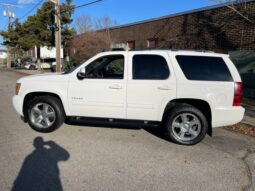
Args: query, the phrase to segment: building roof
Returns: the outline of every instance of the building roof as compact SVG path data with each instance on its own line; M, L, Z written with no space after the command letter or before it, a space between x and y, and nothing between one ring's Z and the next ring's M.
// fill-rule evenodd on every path
M237 0L233 1L230 1L225 3L215 4L217 5L208 6L196 9L186 11L172 14L160 17L149 19L141 21L131 23L117 26L111 27L108 29L116 29L131 26L145 23L150 22L156 21L169 18L183 15L188 14L204 11L214 9L223 7L227 5L233 5L243 3L255 2L255 0ZM104 30L103 28L102 30Z

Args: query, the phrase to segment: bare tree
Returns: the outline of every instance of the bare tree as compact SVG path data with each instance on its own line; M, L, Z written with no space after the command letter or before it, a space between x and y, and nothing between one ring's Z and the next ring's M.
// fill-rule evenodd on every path
M78 47L80 48L75 51L74 51L71 49L69 49L70 55L72 57L82 60L90 58L91 56L99 52L103 51L110 50L110 46L111 42L109 38L108 39L108 35L107 31L103 30L99 30L101 31L90 31L78 36L70 41L68 45L69 48L72 47Z
M87 59L98 52L99 52L103 50L110 50L110 46L113 40L111 36L110 31L109 29L114 26L118 23L107 16L96 18L94 18L94 19L87 15L81 15L79 16L78 16L75 22L75 27L79 36L70 41L69 45L68 46L72 48L74 44L76 47L80 47L80 49L76 51L72 50L69 49L70 55L72 57L74 57L82 59Z
M117 25L117 22L114 20L113 20L107 16L102 16L104 17L101 17L94 19L95 27L97 29L109 29L109 28Z
M110 17L106 16L95 18L93 18L88 15L79 15L75 21L75 27L78 34L80 34L93 31L96 30L107 29L105 30L109 29L109 28L117 25L117 23L116 21L111 19Z
M88 32L93 30L93 20L90 16L86 15L79 15L76 20L75 23L75 27L78 34L80 34Z
M239 1L241 2L233 2L229 0L210 0L213 1L217 1L218 3L222 3L223 8L219 9L213 9L205 11L198 12L191 15L185 15L181 18L183 19L181 25L180 30L173 30L171 25L170 18L165 20L159 30L155 33L154 38L159 38L159 47L165 48L182 49L206 49L204 50L212 49L218 51L222 51L226 52L230 50L236 50L238 47L240 50L248 44L254 42L249 42L244 38L244 34L251 33L248 29L251 25L255 26L255 12L253 7L244 0ZM233 41L233 38L240 38L240 43ZM236 30L238 25L240 30ZM174 31L172 33L168 31Z
M255 24L255 21L250 19L249 16L249 14L243 12L238 10L238 7L237 7L233 4L238 2L240 6L245 6L246 9L246 2L247 4L246 0L240 0L236 1L230 0L212 0L210 1L216 2L222 4L234 12L241 17L247 21L252 24ZM253 12L248 12L254 14L254 10Z

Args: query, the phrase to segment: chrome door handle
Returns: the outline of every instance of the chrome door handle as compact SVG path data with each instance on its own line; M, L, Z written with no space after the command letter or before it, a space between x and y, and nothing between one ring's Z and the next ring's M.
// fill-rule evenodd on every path
M172 88L166 85L162 85L164 86L160 86L156 89L163 90L172 90Z
M117 84L112 84L114 85L110 85L109 88L112 89L122 89L122 86Z

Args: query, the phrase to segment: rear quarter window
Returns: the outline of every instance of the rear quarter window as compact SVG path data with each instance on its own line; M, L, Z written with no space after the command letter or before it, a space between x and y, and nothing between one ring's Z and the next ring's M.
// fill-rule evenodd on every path
M186 78L190 80L209 81L233 81L233 79L229 70L226 64L223 59L224 58L218 57L197 56L191 56L180 55L176 56L177 61L181 68Z

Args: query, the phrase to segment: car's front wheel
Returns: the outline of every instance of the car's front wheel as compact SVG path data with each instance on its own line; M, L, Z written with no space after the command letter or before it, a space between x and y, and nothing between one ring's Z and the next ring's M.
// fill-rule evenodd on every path
M65 119L65 113L61 104L60 100L52 96L39 96L41 97L37 97L31 101L27 107L27 114L28 122L31 128L39 132L41 132L45 133L54 131L62 125Z
M205 136L207 132L208 128L208 124L207 120L205 116L200 110L193 106L186 104L182 104L177 106L168 113L165 123L165 127L166 133L169 139L176 143L182 144L185 145L193 145L199 143Z

